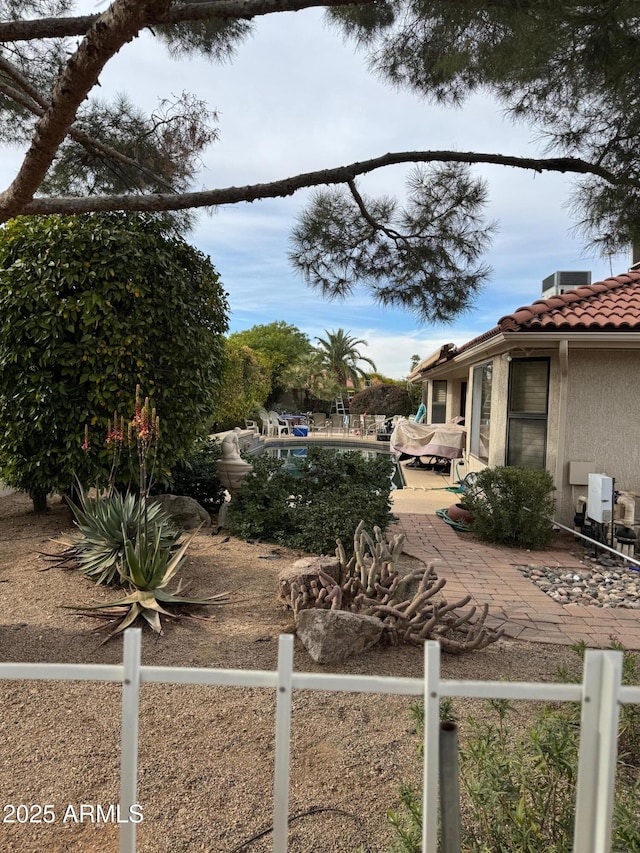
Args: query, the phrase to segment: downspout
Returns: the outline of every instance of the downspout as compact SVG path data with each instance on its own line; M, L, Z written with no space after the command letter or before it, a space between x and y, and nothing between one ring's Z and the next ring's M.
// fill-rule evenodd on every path
M554 485L558 493L561 493L564 482L564 472L567 436L566 435L567 413L568 361L568 339L561 339L559 343L558 351L559 363L559 374L558 417L556 448L556 461L554 479Z

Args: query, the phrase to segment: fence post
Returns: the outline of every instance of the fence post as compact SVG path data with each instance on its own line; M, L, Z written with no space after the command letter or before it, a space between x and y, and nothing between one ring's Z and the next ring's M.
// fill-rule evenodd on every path
M424 737L423 768L422 849L423 853L437 853L439 747L440 647L438 641L426 641L424 648L424 664L425 668L424 685Z
M461 849L460 834L460 804L457 724L449 722L441 722L439 732L439 791L441 838L441 853L460 853Z
M609 853L611 844L612 815L617 754L617 737L619 710L619 696L622 672L622 653L615 651L598 651L590 650L585 653L576 807L574 841L574 853Z
M276 704L276 721L274 767L273 808L273 853L286 853L288 846L289 778L291 723L292 679L294 640L293 635L284 634L279 637L278 654L278 670Z
M141 628L128 628L124 635L121 738L120 789L120 816L124 822L120 823L119 853L136 853L136 823L131 821L131 808L137 801L138 745L139 697L141 642Z

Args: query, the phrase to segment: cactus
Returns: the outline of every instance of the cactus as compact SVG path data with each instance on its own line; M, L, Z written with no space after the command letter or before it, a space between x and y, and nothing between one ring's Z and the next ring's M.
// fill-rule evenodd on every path
M383 637L390 643L406 642L420 644L426 639L437 639L444 651L456 654L485 647L499 639L504 631L487 627L488 604L479 609L474 606L462 612L471 599L469 595L449 604L440 594L447 581L437 576L433 562L423 568L400 577L398 565L405 537L399 533L387 542L378 526L374 528L374 537L369 536L362 520L354 533L354 556L347 562L343 543L338 539L336 553L340 566L337 579L320 569L314 578L300 578L291 584L290 605L296 615L302 609L313 607L348 610L381 619L385 627Z

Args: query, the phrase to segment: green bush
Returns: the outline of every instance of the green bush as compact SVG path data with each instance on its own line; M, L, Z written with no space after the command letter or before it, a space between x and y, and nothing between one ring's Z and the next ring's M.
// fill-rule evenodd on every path
M513 735L508 724L514 708L507 700L490 700L487 704L489 714L483 721L468 717L461 725L460 778L462 825L462 850L466 853L572 853L578 758L580 707L576 703L548 704L536 715L525 733ZM640 741L640 716L632 705L623 704L621 709L618 771L613 819L612 853L640 853L640 780L636 779L637 767L628 767L629 748L638 762L637 746ZM421 800L414 788L404 785L400 793L400 810L388 814L396 836L393 853L420 853L422 822ZM623 684L638 684L637 655L625 651L623 665ZM424 736L424 710L421 702L412 707L416 732ZM584 645L573 648L580 653L584 652ZM566 673L561 673L563 682L569 680Z
M369 460L359 452L351 451L342 454L333 450L311 447L306 458L297 460L294 467L285 467L283 461L263 456L251 460L255 470L245 480L239 493L230 504L228 525L232 534L244 539L264 539L312 553L334 553L338 537L348 546L352 543L354 531L362 519L369 528L378 526L385 532L390 520L390 497L393 462L383 455Z
M108 420L116 409L121 414L133 411L135 388L140 384L162 415L162 440L155 475L181 457L210 420L220 379L227 306L226 296L211 261L151 215L94 214L77 216L20 217L3 225L0 235L0 480L31 495L36 509L44 509L49 491L66 492L76 476L87 485L97 470L106 481L112 457L105 443ZM82 451L84 424L88 425L90 452ZM122 458L121 473L126 484L128 458Z
M216 462L221 458L221 444L214 440L207 440L198 446L186 459L175 464L172 470L169 480L163 484L163 492L171 494L189 496L208 509L215 509L223 503L225 494L225 488L219 479Z
M412 400L406 388L388 384L375 384L350 397L349 408L350 414L379 414L392 415L396 414L407 416L414 410Z
M550 520L554 512L553 481L549 471L516 467L497 467L485 469L477 474L473 486L467 489L462 498L462 505L473 513L474 519L472 530L479 538L493 542L533 549L544 547L552 537L552 524Z

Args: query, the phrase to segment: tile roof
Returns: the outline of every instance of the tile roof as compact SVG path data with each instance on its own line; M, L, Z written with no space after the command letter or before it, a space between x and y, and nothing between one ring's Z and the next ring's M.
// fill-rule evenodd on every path
M411 374L411 379L415 379L432 368L452 359L457 355L504 332L555 332L559 331L594 332L640 331L640 271L630 271L589 285L579 287L559 295L536 301L500 318L496 326L458 347L445 346L435 361L432 356L417 366Z
M521 307L514 312L501 318L496 329L500 331L608 331L621 330L640 331L640 272L632 271L568 291L562 294L539 300L530 305Z
M496 326L462 345L450 354L450 358L503 332L585 331L589 332L640 331L640 271L631 271L586 286L582 286L550 298L538 300L530 305L521 307L511 314L503 316Z

